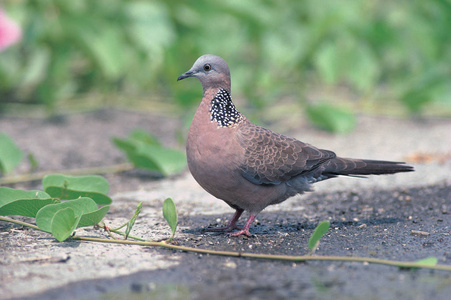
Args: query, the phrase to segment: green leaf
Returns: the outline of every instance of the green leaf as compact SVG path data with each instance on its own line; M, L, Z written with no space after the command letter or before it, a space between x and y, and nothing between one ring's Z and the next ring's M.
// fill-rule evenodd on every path
M50 226L52 235L59 241L61 242L65 240L70 236L77 226L81 216L77 216L74 211L71 207L67 207L59 210L53 215Z
M92 175L93 176L70 176L54 174L45 176L42 182L44 190L53 197L64 199L75 199L81 197L88 197L93 199L98 204L102 205L111 204L112 202L111 198L106 195L109 190L109 185L107 181L104 177Z
M401 102L409 109L411 113L419 113L424 106L428 103L438 98L439 98L440 93L449 83L449 71L440 67L437 67L425 72L417 78L414 78L407 86L400 98Z
M142 202L139 202L136 209L134 214L132 218L127 222L127 225L125 233L125 239L127 239L136 220L141 211L142 206Z
M317 126L322 129L332 132L339 133L346 133L350 131L355 127L356 123L356 119L353 113L346 109L330 105L331 104L319 104L308 106L306 110L308 118Z
M434 266L438 263L438 259L435 257L429 257L415 261L415 263L428 266ZM415 270L421 268L419 267L407 267L401 266L400 269Z
M156 138L141 130L136 130L130 134L130 136L126 139L113 138L113 142L117 147L125 152L129 160L138 168L142 168L158 172L165 176L177 173L183 170L186 166L186 158L183 152L173 149L163 147Z
M338 80L340 61L338 55L338 50L336 46L331 42L325 44L320 48L319 48L315 55L315 60L316 66L322 78L325 82L329 84L335 84Z
M129 153L133 153L135 151L135 147L134 143L129 141L130 140L116 138L112 138L112 141L114 145L118 148L123 151L129 156Z
M56 85L48 79L37 86L36 93L37 99L47 106L46 107L51 111L54 108L55 104L59 98L58 95L60 91L61 87L58 85L57 87L53 88Z
M39 210L36 216L36 225L44 231L51 232L51 222L55 214L60 210L69 207L73 210L76 217L80 218L85 217L81 226L87 226L95 224L99 222L95 222L101 214L106 213L107 209L103 208L99 209L94 201L90 198L83 197L75 200L62 202L62 203L48 205L44 207ZM86 213L88 216L84 217Z
M124 67L127 56L123 55L126 48L124 45L123 35L117 30L105 19L89 18L85 15L75 14L75 13L60 19L60 24L65 32L69 35L71 40L81 51L84 56L89 58L101 72L104 77L108 79L117 79L120 75Z
M109 210L110 206L107 205L100 208L94 211L88 213L84 213L81 217L78 226L79 227L93 226L97 224L102 220Z
M39 166L39 164L35 157L32 153L29 153L27 156L29 162L31 167L30 168L30 172L37 170Z
M113 29L108 28L108 26L104 26L101 32L94 34L85 32L79 37L91 54L95 62L100 68L104 76L109 79L117 79L121 73L121 69L125 65L126 58L121 50L121 44L125 42L121 37L120 33ZM84 28L88 31L89 28Z
M428 258L417 260L419 261L415 261L417 262L415 263L422 264L430 266L434 266L438 263L438 259L435 257L426 257Z
M325 233L327 233L328 230L330 226L330 222L326 221L321 221L315 229L312 235L309 240L308 246L311 251L313 251L317 246L320 240Z
M24 155L21 150L9 136L3 133L0 133L0 171L5 174L10 172L16 168L22 160Z
M168 223L171 229L172 233L170 240L172 240L175 234L177 226L178 220L178 218L175 204L171 198L166 198L163 204L163 215L166 220Z
M129 31L130 36L136 44L140 45L145 48L146 52L159 53L158 50L162 49L172 43L176 36L174 28L174 23L171 22L171 17L169 13L167 5L162 2L153 1L153 2L142 1L138 2L131 2L125 6L125 12L128 18L133 22L125 29Z
M360 47L353 48L350 54L352 63L350 63L347 72L347 76L350 82L351 82L360 90L365 92L369 90L374 87L377 78L379 74L379 68L377 60L370 48L364 45L360 45Z
M41 47L37 47L29 50L31 50L29 62L25 67L23 74L22 72L21 85L24 87L31 87L36 85L39 83L44 81L46 76L48 75L47 70L51 58L51 53L48 48Z
M133 163L138 162L141 164L136 166L149 169L154 169L154 165L156 168L156 170L166 176L180 172L185 169L186 165L186 157L184 153L178 150L155 146L145 145L140 145L136 150L135 154L131 156L134 159Z
M147 132L143 130L139 129L137 129L131 132L129 138L130 140L139 141L149 145L162 146L159 140L155 137L151 135Z
M0 187L0 215L6 216L9 215L18 215L30 217L36 217L37 212L43 207L50 204L58 203L60 200L52 198L48 194L42 191L33 190L31 191L27 191L9 188L7 187Z

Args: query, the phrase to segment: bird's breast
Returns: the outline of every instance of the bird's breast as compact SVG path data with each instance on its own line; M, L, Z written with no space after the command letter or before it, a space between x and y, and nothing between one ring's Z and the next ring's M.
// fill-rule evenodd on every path
M226 171L227 169L231 169L241 163L244 154L244 150L236 140L233 133L230 129L218 127L214 123L209 121L209 125L198 127L194 130L189 131L186 149L189 167L192 168L195 173L198 171L207 172Z
M236 129L217 126L216 122L210 120L208 114L200 114L196 113L189 131L186 147L188 166L192 175L202 187L215 196L220 198L224 190L236 188L239 180L239 165L243 162L244 154L244 150L237 140L236 135Z

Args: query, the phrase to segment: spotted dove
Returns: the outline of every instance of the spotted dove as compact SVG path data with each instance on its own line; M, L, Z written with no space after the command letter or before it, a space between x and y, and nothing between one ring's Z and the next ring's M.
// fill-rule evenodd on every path
M195 114L188 134L186 150L189 169L195 179L207 192L224 201L236 211L226 227L210 229L210 231L232 231L238 228L236 223L243 211L247 211L250 216L242 229L231 235L237 236L242 235L251 236L249 229L258 213L268 206L282 202L290 197L310 190L313 183L342 175L351 176L389 174L413 171L413 168L401 162L340 158L333 151L319 149L313 146L253 124L237 110L231 98L231 81L229 67L221 57L208 54L199 57L190 70L179 76L177 81L190 77L199 79L203 88L203 98Z

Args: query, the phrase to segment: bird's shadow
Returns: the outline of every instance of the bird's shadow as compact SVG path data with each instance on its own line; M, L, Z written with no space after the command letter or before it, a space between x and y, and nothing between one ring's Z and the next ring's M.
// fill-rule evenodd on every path
M299 215L299 222L293 221L294 218L291 213L288 221L286 216L289 212L280 212L278 213L267 213L260 217L258 222L251 227L251 233L261 235L267 235L281 233L291 233L298 232L302 230L313 231L321 220L316 221L306 220ZM206 230L227 225L227 221L216 222L215 220L220 219L222 220L227 216L223 215L209 215L207 216L189 217L189 223L194 224L206 224L202 226L197 226L181 230L184 233L197 235L201 234L218 235L224 234L224 232L210 232ZM357 221L351 220L340 221L338 220L332 220L330 223L331 228L343 229L344 228L364 226L376 226L386 224L396 224L404 221L402 218L384 217L382 218L371 218L361 219ZM238 226L241 227L244 225L244 220L238 221ZM284 214L283 218L279 217Z

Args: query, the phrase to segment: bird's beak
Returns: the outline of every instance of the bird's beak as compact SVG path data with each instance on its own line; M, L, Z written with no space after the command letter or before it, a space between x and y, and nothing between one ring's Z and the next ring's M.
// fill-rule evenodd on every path
M193 77L194 72L190 70L186 72L181 75L177 78L177 81L190 77Z

